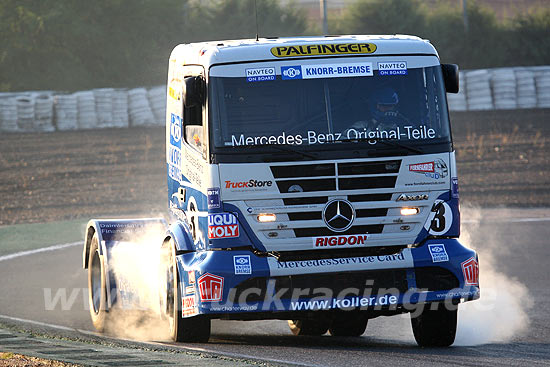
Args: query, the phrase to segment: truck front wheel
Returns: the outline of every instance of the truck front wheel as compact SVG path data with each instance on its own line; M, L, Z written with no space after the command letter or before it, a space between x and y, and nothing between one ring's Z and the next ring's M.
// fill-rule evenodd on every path
M96 330L100 332L104 331L107 321L108 308L107 307L107 295L106 272L104 264L104 260L99 254L99 243L97 234L94 234L91 241L88 262L88 275L89 305L92 322Z
M202 315L184 318L182 314L182 307L181 286L175 253L175 247L172 241L166 241L163 245L161 260L163 267L165 276L164 280L166 285L164 288L167 292L165 302L161 302L161 310L169 321L171 338L177 342L208 342L210 336L211 326L211 320Z
M455 340L457 321L457 307L453 310L446 309L443 304L439 304L438 310L433 310L427 309L423 310L421 314L416 317L411 317L411 322L414 336L418 345L422 347L446 347L451 345Z
M326 333L330 326L330 319L322 317L310 319L288 320L288 323L291 331L294 335L301 336L307 335L308 336L320 336Z
M349 312L336 315L329 329L330 334L334 336L360 337L365 331L368 323L368 319L365 315L354 313Z

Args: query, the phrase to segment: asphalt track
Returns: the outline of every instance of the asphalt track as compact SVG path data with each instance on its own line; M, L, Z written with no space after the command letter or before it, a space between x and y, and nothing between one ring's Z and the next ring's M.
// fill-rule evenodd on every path
M443 349L418 348L414 342L408 316L398 316L370 320L365 334L359 338L311 337L292 336L285 321L257 321L253 322L213 321L211 342L207 344L178 344L163 342L163 346L169 349L189 348L193 350L226 354L235 357L262 359L278 364L284 362L293 365L346 366L362 366L366 364L399 365L515 365L519 366L550 365L550 319L548 312L550 300L548 264L550 260L550 210L468 210L463 217L463 239L480 251L482 298L479 302L480 310L461 311L457 341L461 345ZM0 257L0 321L9 317L65 327L67 332L84 337L86 332L93 331L87 308L86 272L81 268L81 246L71 244L50 251L30 252L20 256ZM67 302L64 308L60 299L56 303L51 297L64 293ZM517 326L527 326L527 321L520 318L522 311L528 316L529 324L522 333ZM22 323L28 327L32 328L32 324Z

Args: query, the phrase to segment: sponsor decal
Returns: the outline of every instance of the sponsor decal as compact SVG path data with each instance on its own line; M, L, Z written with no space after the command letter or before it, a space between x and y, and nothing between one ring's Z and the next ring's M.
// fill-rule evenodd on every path
M376 45L371 43L350 43L348 44L319 44L297 45L280 46L271 48L272 55L276 57L294 57L301 56L324 55L351 54L370 54L376 51Z
M203 302L216 302L221 301L223 293L224 278L219 276L208 273L206 273L199 277L197 282L198 284L200 299Z
M189 270L191 271L187 271L188 275L188 278L189 284L194 284L196 280L195 275L195 271L193 270Z
M210 311L215 312L238 312L251 311L255 311L259 308L257 304L256 305L236 306L214 306L210 307Z
M195 296L193 294L192 296L188 296L182 297L182 314L185 318L185 316L190 316L195 315L199 312L198 311L195 300Z
M170 141L168 145L167 159L168 167L168 176L179 183L183 183L183 177L181 169L182 165L181 138L181 116L171 113L170 120Z
M478 263L474 257L473 257L461 263L461 265L465 282L465 285L470 285L479 286L479 268Z
M479 297L479 291L475 290L477 291L450 291L447 293L440 293L436 294L437 299L438 298L453 298L458 297L462 298Z
M314 248L321 247L355 247L365 245L368 238L367 233L362 235L354 235L334 236L316 237L312 238Z
M177 144L181 139L181 117L172 113L171 114L171 121L170 128L171 140L171 144Z
M282 80L305 79L327 78L336 77L345 77L368 76L373 76L372 63L353 63L349 64L330 64L308 65L281 67Z
M271 276L313 273L364 270L384 269L414 267L414 263L410 249L405 249L399 253L391 255L369 256L362 257L340 258L321 259L297 261L278 261L271 257L267 259Z
M301 67L299 66L282 66L281 68L281 72L282 80L287 80L302 79L302 74Z
M200 187L203 187L202 180L206 176L205 171L206 170L204 161L199 157L201 156L196 154L189 149L184 149L184 160L185 158L184 171L185 177L192 183Z
M379 62L378 65L379 75L385 76L392 75L408 75L407 64L405 61L396 61L394 62Z
M428 194L410 194L412 195L406 194L402 194L395 200L398 201L411 201L428 200L429 196Z
M311 65L301 65L303 75L303 79L327 78L334 77L344 77L367 76L373 76L372 63L355 63L351 64L333 64Z
M436 161L411 164L409 166L409 171L417 173L423 174L428 177L435 179L441 179L447 177L448 173L448 169L446 163L441 159L434 160Z
M243 181L241 182L225 181L225 188L232 188L234 189L239 188L254 188L271 187L273 184L273 182L269 180L262 181L254 179L250 179L250 180L245 182Z
M434 162L427 162L423 163L409 164L409 171L414 172L418 172L422 173L427 172L434 172Z
M245 69L245 73L247 82L272 81L276 79L276 72L274 67L267 67L265 68L261 68Z
M252 269L250 257L249 255L235 255L237 256L233 256L234 266L234 272L236 275L239 274L250 274L252 273Z
M149 223L143 222L137 221L139 222L100 222L99 225L100 231L105 238L104 239L110 238L115 235L124 234L138 233L147 229L154 225L156 227L158 224L159 229L163 227L163 225L159 223Z
M291 310L304 310L337 309L343 309L361 307L365 307L383 305L395 305L398 301L398 297L394 295L382 295L384 296L360 297L356 297L339 299L323 300L307 300L291 302L290 306Z
M236 216L230 213L221 213L217 214L208 214L208 238L213 239L228 238L239 237L239 225Z
M343 140L367 140L370 145L377 144L377 139L411 140L432 139L436 137L436 130L423 125L416 127L408 125L388 129L360 130L352 128L348 129L344 132L322 133L310 130L304 135L300 134L292 135L283 132L279 135L247 136L244 134L232 134L231 141L223 143L227 146L260 145L274 144L301 145L307 145L333 143Z
M439 262L444 262L449 261L449 258L445 248L444 244L430 244L429 246L428 244L429 251L431 255L433 264L434 263Z
M219 209L220 207L220 188L216 187L217 188L208 188L207 191L207 197L208 209Z
M170 81L168 91L168 95L173 99L177 101L181 101L181 80L176 78L175 78Z
M454 177L452 178L451 179L451 194L453 198L459 198L458 177Z

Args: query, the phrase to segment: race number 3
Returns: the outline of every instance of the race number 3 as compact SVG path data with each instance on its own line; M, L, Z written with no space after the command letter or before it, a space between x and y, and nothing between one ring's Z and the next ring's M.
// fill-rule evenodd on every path
M430 226L429 233L435 235L440 235L446 233L450 228L452 224L453 218L452 210L449 205L445 202L441 202L435 215L432 221Z

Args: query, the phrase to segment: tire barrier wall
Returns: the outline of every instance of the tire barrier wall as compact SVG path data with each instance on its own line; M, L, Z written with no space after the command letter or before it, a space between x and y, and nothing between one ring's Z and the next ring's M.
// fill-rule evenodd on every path
M62 93L50 91L11 93L0 93L0 132L41 132L106 128L120 128L136 126L164 126L166 106L165 108L166 86L157 86L150 88L120 89L104 88L72 93Z
M166 86L162 85L149 88L120 89L104 88L78 92L70 94L49 91L10 93L0 93L0 132L40 132L115 127L119 128L138 126L164 126L165 110ZM550 108L550 66L538 66L536 67L524 67L466 70L460 72L460 94L447 94L450 111L466 111L526 108Z

